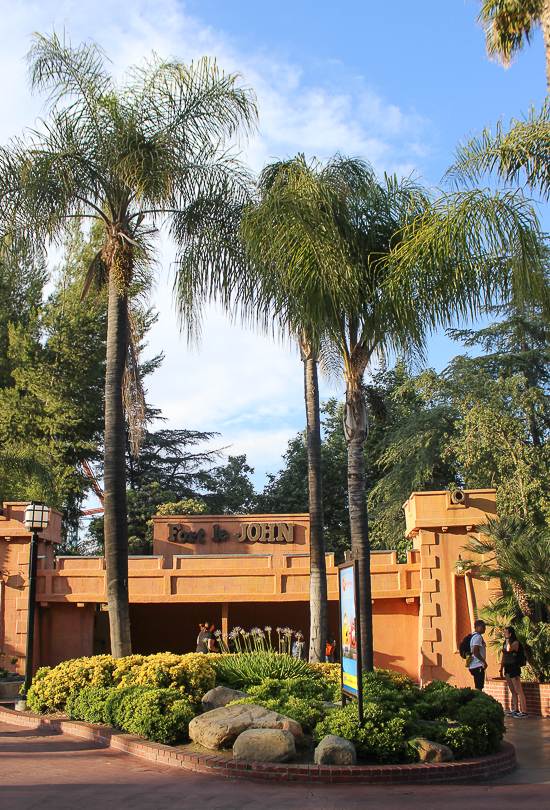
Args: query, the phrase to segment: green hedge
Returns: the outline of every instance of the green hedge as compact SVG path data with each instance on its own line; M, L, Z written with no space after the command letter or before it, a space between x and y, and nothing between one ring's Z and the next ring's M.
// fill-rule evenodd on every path
M359 726L357 707L355 702L329 712L315 727L314 736L319 741L327 734L334 734L352 741L361 755L383 763L403 763L415 761L418 755L408 743L412 737L421 736L448 746L457 759L499 752L505 731L504 713L501 705L490 696L470 688L460 689L436 680L421 690L406 675L400 679L383 670L363 675L364 711L364 726ZM457 722L459 726L447 727L447 722ZM428 725L419 720L436 722Z
M133 655L114 660L110 655L104 655L67 660L53 668L43 667L37 671L27 695L27 703L32 710L41 713L63 711L68 699L87 687L128 687L135 686L173 688L178 690L181 698L186 698L195 710L199 710L202 696L215 685L216 675L210 663L211 656L193 653L182 655L160 653L147 656Z
M188 700L182 698L179 689L138 687L109 688L103 687L87 687L68 698L66 705L66 712L71 719L82 720L94 723L104 723L120 730L135 734L155 742L172 745L188 738L188 723L195 715Z
M329 680L307 678L292 678L282 681L273 678L265 679L261 685L247 687L248 697L235 701L230 705L249 704L260 705L268 709L285 715L299 722L305 732L311 731L326 713L322 703L326 700L330 701L335 699L334 686Z

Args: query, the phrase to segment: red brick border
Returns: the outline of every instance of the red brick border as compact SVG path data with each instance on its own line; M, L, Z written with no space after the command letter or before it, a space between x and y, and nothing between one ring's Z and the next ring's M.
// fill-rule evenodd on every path
M0 706L0 719L9 724L28 727L48 727L153 761L198 772L240 778L287 781L304 781L314 783L413 783L420 784L465 781L469 782L503 776L512 772L516 766L516 750L510 743L504 742L498 754L450 763L343 767L314 765L265 763L242 760L235 760L208 754L188 751L169 746L145 741L137 736L116 731L110 727L28 713L20 713Z
M535 716L550 717L550 684L540 684L536 682L522 682L522 686L526 700L528 714ZM510 692L504 679L492 679L485 682L484 691L500 702L505 710L511 709Z

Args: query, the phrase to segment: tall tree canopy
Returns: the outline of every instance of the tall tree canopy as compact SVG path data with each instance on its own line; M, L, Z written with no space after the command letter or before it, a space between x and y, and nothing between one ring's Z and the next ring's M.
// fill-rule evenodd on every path
M243 230L259 272L261 293L282 320L296 333L312 326L321 340L325 367L340 369L345 382L344 433L348 448L348 487L352 552L360 567L359 593L362 616L362 640L365 668L372 668L372 634L369 549L364 452L368 428L364 373L373 359L389 351L422 351L426 329L448 323L453 316L476 313L486 303L508 297L516 300L541 296L548 303L543 250L537 222L529 203L518 194L491 194L477 190L432 198L416 183L391 177L377 178L367 162L336 157L325 166L314 161L308 165L301 155L293 161L271 167L269 194L245 213Z
M76 216L97 220L103 227L102 245L91 262L84 292L96 280L108 288L108 314L105 401L105 451L104 455L106 579L113 655L117 657L131 653L128 594L128 544L125 469L125 417L122 391L126 381L126 415L138 425L143 424L144 413L131 338L133 321L127 304L136 288L146 289L151 263L152 240L165 221L176 246L176 268L195 266L194 254L188 249L197 233L204 233L224 263L218 235L227 199L242 194L242 169L225 145L238 129L253 126L256 114L251 90L238 86L238 76L224 74L206 58L189 66L176 59L165 61L153 54L150 61L131 69L119 85L108 72L103 51L93 43L75 47L55 35L35 36L28 58L32 90L47 93L46 118L21 138L15 138L0 150L0 234L21 233L40 244L61 241L68 223ZM209 222L209 229L200 229L198 220Z
M37 266L21 260L17 252L9 254L13 268L12 279L21 279L20 284L14 284L13 295L7 297L3 307L6 329L2 336L7 342L0 350L0 363L6 372L0 383L0 445L47 466L49 473L44 480L39 466L35 476L31 467L23 469L11 463L0 477L2 497L6 500L44 499L65 512L63 528L66 533L76 526L86 484L79 470L80 463L98 458L103 435L106 322L106 295L91 296L81 305L80 298L87 263L93 255L93 240L85 241L76 226L65 243L63 259L53 276L53 288L46 300L42 300L45 273L41 263Z

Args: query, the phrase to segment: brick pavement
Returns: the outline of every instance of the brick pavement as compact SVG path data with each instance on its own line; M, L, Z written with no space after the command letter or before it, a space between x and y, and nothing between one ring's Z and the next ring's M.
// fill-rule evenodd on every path
M550 777L550 722L534 718L524 721L514 721L508 737L518 750L519 769L516 773L495 781L464 785L428 786L321 785L251 782L185 771L138 759L128 754L104 748L92 741L82 740L65 733L54 733L46 728L26 729L0 722L0 810L124 810L198 808L206 810L268 810L276 808L310 810L339 810L367 807L371 810L425 810L432 807L455 810L473 805L485 808L540 810L548 805Z

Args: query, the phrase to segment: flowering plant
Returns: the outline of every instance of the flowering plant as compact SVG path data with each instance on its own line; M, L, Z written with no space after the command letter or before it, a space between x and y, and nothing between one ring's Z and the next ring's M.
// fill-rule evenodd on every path
M266 626L263 630L258 627L254 627L248 632L237 625L229 634L225 634L220 631L215 632L222 653L229 654L234 652L241 653L269 652L290 655L292 650L293 643L292 639L295 635L297 643L303 644L303 635L300 631L296 632L287 627L276 627L277 641L276 647L272 640L272 627Z

